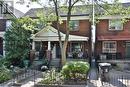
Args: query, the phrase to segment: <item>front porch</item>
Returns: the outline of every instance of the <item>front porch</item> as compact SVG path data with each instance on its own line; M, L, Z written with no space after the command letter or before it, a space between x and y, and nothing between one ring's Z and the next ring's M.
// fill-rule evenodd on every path
M114 63L130 63L130 59L117 59L119 60L115 59L116 60L112 59L110 60L97 60L98 64L99 62L103 62Z
M125 40L127 39L121 40L103 40L105 39L101 40L99 38L99 41L97 41L96 48L96 54L97 60L129 60L130 58L130 40Z
M46 27L34 35L33 35L31 39L33 40L32 45L32 50L36 51L35 52L35 58L38 58L35 60L39 60L37 61L44 59L46 59L50 61L51 59L51 62L52 66L54 61L54 65L56 64L60 64L57 62L60 62L61 54L60 48L59 44L58 33L56 29L50 26L48 26ZM70 35L69 36L68 42L66 55L67 57L67 61L70 60L86 60L88 56L88 52L89 46L88 40L89 38L84 36ZM65 38L65 34L61 33L61 39L63 42Z

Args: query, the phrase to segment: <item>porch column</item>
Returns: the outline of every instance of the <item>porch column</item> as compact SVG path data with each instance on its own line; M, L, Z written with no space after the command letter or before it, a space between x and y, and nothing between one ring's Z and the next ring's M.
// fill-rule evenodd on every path
M32 49L30 49L30 62L32 63L35 58L35 41L33 41L32 44Z
M32 50L35 50L35 42L33 40L32 45Z
M48 50L51 50L51 43L52 42L48 41Z
M52 51L52 58L56 58L56 45L55 43Z
M48 48L46 54L47 52L46 56L49 61L51 60L51 43L52 42L48 41Z

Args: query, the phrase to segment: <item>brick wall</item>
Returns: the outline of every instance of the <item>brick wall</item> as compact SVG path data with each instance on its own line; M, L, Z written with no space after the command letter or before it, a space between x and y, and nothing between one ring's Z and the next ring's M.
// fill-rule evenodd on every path
M1 19L0 22L0 31L5 31L6 27L6 20L5 19Z

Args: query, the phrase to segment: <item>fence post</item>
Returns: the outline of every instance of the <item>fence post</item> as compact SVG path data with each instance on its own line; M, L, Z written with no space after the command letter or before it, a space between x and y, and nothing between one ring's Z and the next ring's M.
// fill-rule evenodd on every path
M35 74L35 69L33 69L34 76L33 74L34 78L34 87L35 85L35 78L36 72Z

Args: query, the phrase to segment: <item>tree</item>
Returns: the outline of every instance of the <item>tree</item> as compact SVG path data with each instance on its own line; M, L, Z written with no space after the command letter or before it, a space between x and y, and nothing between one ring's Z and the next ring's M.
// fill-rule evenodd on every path
M35 28L35 21L30 18L26 17L24 18L16 19L12 19L12 23L10 27L7 30L5 34L5 39L4 37L5 42L5 46L6 56L7 60L11 62L10 63L13 65L17 65L16 66L20 65L20 62L21 64L23 60L28 58L29 57L28 55L30 48L30 37Z

